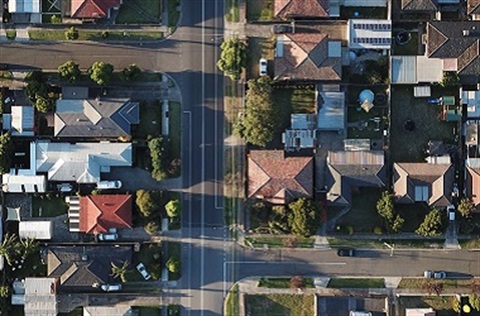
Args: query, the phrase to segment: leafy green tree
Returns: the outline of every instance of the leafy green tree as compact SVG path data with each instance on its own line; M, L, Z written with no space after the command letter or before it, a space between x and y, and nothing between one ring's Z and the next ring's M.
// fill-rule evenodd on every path
M181 211L181 204L179 200L177 199L175 199L170 201L165 205L165 209L167 214L170 218L175 218L179 216Z
M404 225L405 221L399 214L397 214L391 226L391 230L395 233L400 233Z
M5 133L6 134L0 135L0 174L2 174L6 173L10 171L11 161L11 160L13 153L13 146L11 138L9 134Z
M237 38L233 38L223 42L221 46L222 51L219 59L217 62L217 67L233 80L239 80L242 70L246 67L247 63L247 48L246 44Z
M14 258L18 251L18 240L16 236L17 235L7 233L4 237L4 239L1 245L0 246L0 255L4 257L8 265L12 266L12 265Z
M169 258L165 265L168 270L173 273L177 273L180 272L181 268L181 264L179 259L177 257L173 257L173 256Z
M148 143L148 147L150 152L152 167L152 177L158 181L168 178L168 164L170 159L170 155L168 149L168 142L165 138L161 137L152 138Z
M79 35L79 33L75 26L71 26L65 33L65 38L68 40L74 40L78 39Z
M235 125L235 133L243 138L249 143L255 145L264 147L271 141L278 126L277 114L273 107L273 101L272 94L273 90L272 85L272 80L268 77L262 77L257 80L250 80L248 83L248 90L246 96L246 107L244 116L237 121Z
M444 70L442 79L439 85L445 88L448 87L458 86L460 81L459 77L456 71L445 71Z
M477 310L475 311L480 311L480 297L476 294L473 293L469 295L469 302L473 309Z
M150 221L144 226L144 230L150 235L154 235L158 232L160 228L158 223L155 221Z
M69 82L69 83L73 83L77 81L80 76L81 72L78 64L73 61L68 61L58 67L58 71L61 78Z
M472 215L472 213L475 209L475 205L471 199L467 198L462 198L458 206L458 210L462 217L466 218L470 218Z
M142 72L139 67L135 64L130 64L130 65L122 70L120 74L120 79L124 81L134 81L139 79L142 73Z
M5 299L6 297L7 299L10 294L11 290L11 289L8 285L4 285L0 286L0 298Z
M143 217L147 218L151 216L160 209L159 198L160 200L160 194L158 191L136 190L136 204L139 210Z
M298 200L289 204L289 207L292 212L291 221L292 233L300 237L308 237L315 234L316 230L320 224L320 218L319 209L315 202L306 198L302 198Z
M32 101L36 101L38 95L39 96L46 97L48 93L49 88L47 84L43 82L33 81L29 82L28 81L25 91L27 95Z
M387 191L383 191L382 194L381 198L377 201L376 208L378 213L385 221L388 227L390 225L394 219L394 207L393 198L391 194Z
M428 213L425 217L424 220L416 231L416 233L425 236L434 236L438 235L442 233L442 226L443 228L442 217L440 212L438 209L434 209Z
M19 253L22 258L22 259L26 259L28 257L32 254L38 251L39 247L39 245L37 241L36 240L31 238L27 238L27 239L20 240L20 242Z
M126 278L125 276L127 272L129 267L129 263L128 261L124 261L122 265L118 265L112 262L111 263L111 274L114 279L115 279L119 278L122 282L126 282Z
M93 63L91 67L89 68L88 73L89 74L91 79L96 83L101 86L107 85L110 83L114 69L113 65L99 61Z
M38 95L36 96L35 107L37 110L38 111L42 113L46 113L51 111L54 109L55 105L53 100L47 98L40 95Z
M62 21L61 17L60 17L56 15L52 15L50 19L50 22L53 24L60 24Z

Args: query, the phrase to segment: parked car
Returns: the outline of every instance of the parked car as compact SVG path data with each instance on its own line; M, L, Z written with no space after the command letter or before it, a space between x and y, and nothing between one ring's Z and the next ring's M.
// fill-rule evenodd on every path
M454 221L455 219L455 207L454 205L451 205L447 206L447 214L450 221Z
M118 238L118 234L114 233L100 233L97 235L97 239L100 241L116 241Z
M122 186L122 182L118 180L114 181L102 181L98 182L97 187L97 189L120 189Z
M347 248L341 248L337 251L337 255L343 257L351 257L355 256L355 249Z
M106 292L113 292L120 291L122 289L122 285L120 284L105 284L100 286L101 289Z
M444 271L437 271L428 270L424 271L424 277L426 278L441 279L445 279L446 277L446 272Z
M136 267L137 271L138 270L145 280L147 280L151 279L151 275L147 272L146 268L143 263L139 263Z
M272 28L272 32L275 34L280 34L291 33L293 32L293 28L289 25L274 25Z
M72 191L73 190L73 186L71 184L67 183L61 183L63 184L58 184L57 187L58 191L59 191L63 193L67 193Z
M265 76L267 75L267 71L268 63L266 59L262 58L259 62L259 72L260 76Z

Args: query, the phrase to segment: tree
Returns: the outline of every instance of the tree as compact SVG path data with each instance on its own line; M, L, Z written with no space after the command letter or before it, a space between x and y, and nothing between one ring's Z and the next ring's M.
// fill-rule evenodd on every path
M462 217L466 218L470 218L472 215L472 213L475 209L475 205L471 199L469 198L462 198L458 206L458 210Z
M271 141L278 126L277 114L273 107L273 102L272 93L273 91L271 78L267 77L263 77L257 80L250 80L248 83L248 90L246 96L246 107L244 116L237 121L235 125L235 133L243 138L249 143L255 145L264 147Z
M475 311L480 311L480 297L476 294L473 293L469 295L469 302L473 309L477 310Z
M65 38L68 40L74 40L78 39L79 35L79 33L77 29L73 26L71 26L65 33Z
M37 96L47 97L49 87L46 83L42 82L34 81L30 81L32 82L28 82L25 91L30 100L34 101L35 103Z
M158 232L160 228L158 223L155 221L150 221L144 226L144 230L150 235L154 235Z
M177 273L180 272L181 268L181 264L179 259L176 257L173 256L169 258L165 265L168 270L173 273Z
M416 233L425 236L435 236L441 234L441 230L443 225L442 221L442 217L440 211L436 209L434 209L428 213L425 217L424 220L416 231Z
M136 204L140 212L143 216L147 218L153 215L152 214L160 209L159 200L161 194L157 191L137 190L136 193Z
M18 248L18 240L16 236L16 235L11 234L7 233L4 237L4 239L1 245L0 246L0 256L4 256L5 259L8 265L12 266L13 260Z
M13 145L11 139L10 134L6 133L2 135L0 135L0 174L2 174L6 173L10 171L11 161L11 160L13 153Z
M124 261L122 265L116 265L115 263L111 262L111 276L116 279L119 278L122 282L126 282L126 278L125 275L128 270L129 266L129 262L128 261Z
M134 81L138 79L141 75L142 72L139 67L135 64L130 64L130 65L122 70L120 74L120 79L124 81Z
M53 100L43 96L39 95L36 96L35 107L37 110L38 111L42 113L46 113L51 111L54 109L55 105L54 101Z
M20 240L19 254L23 258L21 259L25 259L37 251L38 251L39 244L38 243L35 239L31 238L27 238L27 239Z
M11 290L9 286L7 285L3 285L1 286L0 287L0 298L4 298L2 299L8 298L8 297L10 294Z
M445 88L459 85L459 81L460 81L459 77L456 71L445 71L444 70L442 79L439 85Z
M53 24L60 24L62 21L61 17L60 17L56 15L52 15L50 19L50 22Z
M387 227L391 227L390 226L394 219L394 209L393 198L391 194L387 191L383 191L382 194L381 198L377 201L376 208L378 213L385 221Z
M180 201L177 199L175 199L170 201L165 205L165 209L167 213L167 215L171 218L175 218L179 216L180 215L181 207Z
M308 237L315 234L316 230L320 224L320 220L319 211L317 205L311 200L304 198L298 200L289 204L289 208L291 209L292 213L291 223L292 229L292 233L298 236L303 237Z
M80 68L79 70L79 65L73 61L68 61L58 67L58 71L61 78L69 82L69 83L73 83L77 81L81 73Z
M237 38L233 38L223 42L221 46L222 51L219 59L217 62L217 67L233 80L239 80L243 68L245 68L247 64L247 48L246 44Z
M160 181L165 179L169 176L167 171L169 159L168 142L166 139L160 136L161 137L152 138L148 143L148 147L150 152L152 167L152 176L155 180Z
M397 214L391 226L391 230L395 233L397 233L401 232L402 229L405 222L405 220L398 214Z
M89 74L91 79L96 83L101 86L108 85L111 80L114 69L113 65L99 61L93 63L91 67L89 68L88 73Z

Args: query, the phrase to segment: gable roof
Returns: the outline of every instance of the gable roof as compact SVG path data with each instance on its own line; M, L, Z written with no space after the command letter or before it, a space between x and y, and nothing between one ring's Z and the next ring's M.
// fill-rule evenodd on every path
M111 228L115 228L119 229L124 228L130 228L132 225L132 195L109 195L101 194L99 195L90 195L80 198L79 225L80 232L91 233L98 233L107 232Z
M435 1L433 0L402 0L401 4L401 8L402 10L423 11L433 11L437 10L437 6Z
M429 206L444 207L451 204L451 193L453 188L454 174L454 169L452 164L411 163L394 163L393 171L393 175L395 196L398 203L413 203L420 200L425 200ZM415 195L422 195L420 199Z
M327 184L330 188L327 197L328 201L337 204L350 204L352 200L351 192L353 187L376 187L380 188L385 186L386 182L386 168L384 164L384 151L344 151L332 152L328 152L327 163L328 170L327 177Z
M35 144L35 164L36 168L35 173L46 173L49 181L75 181L78 183L96 183L100 180L101 172L110 172L110 167L117 166L132 166L132 143L61 143L45 141L37 141Z
M71 18L103 18L108 17L110 9L116 7L120 6L120 0L71 0Z
M335 47L341 45L339 41L330 41L328 35L320 33L297 33L293 34L285 34L278 36L276 56L274 60L274 70L276 79L300 79L323 80L341 80L341 55L337 56L331 54L331 51L339 50Z
M57 246L52 246L48 248L47 261L47 276L59 279L59 286L64 287L78 287L91 289L93 284L97 283L104 284L109 282L111 278L111 263L119 264L126 261L131 262L132 251L131 247L121 246L105 246L79 246L75 247Z
M56 111L54 117L54 136L59 137L112 137L131 136L131 124L139 124L139 102L132 102L127 99L91 99L87 100L69 99L62 99L57 101Z
M329 0L275 0L274 5L274 16L280 18L288 18L293 16L310 17L329 17Z
M468 0L467 3L467 14L480 14L480 0Z
M301 197L311 197L313 194L313 157L285 157L283 151L275 150L252 150L249 155L248 160L248 198L252 197L262 199L275 204L284 204Z
M471 198L476 207L480 205L480 168L467 167L467 175L465 183L466 189L466 193L467 197Z

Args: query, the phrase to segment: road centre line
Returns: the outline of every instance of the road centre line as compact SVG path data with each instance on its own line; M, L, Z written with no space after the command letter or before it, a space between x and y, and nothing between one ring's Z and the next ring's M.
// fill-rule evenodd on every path
M202 106L202 144L205 144L205 0L202 0L202 100L200 105ZM201 200L201 235L204 235L205 231L205 200L204 196L205 192L205 146L201 146L202 158L202 162L201 166L202 172L201 192L203 196ZM204 238L201 238L201 246L200 253L201 251L200 274L200 292L201 308L200 315L203 316L204 314L204 292L202 288L205 283L204 281L205 263Z

